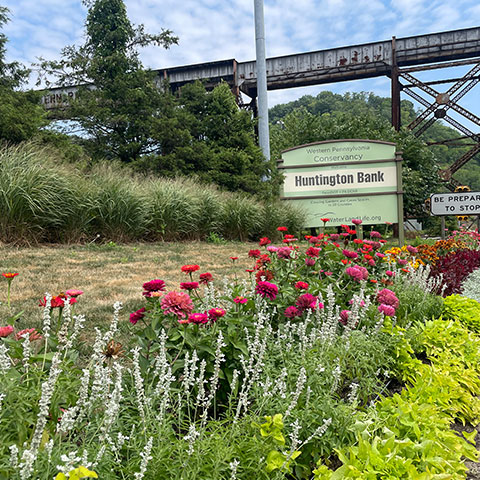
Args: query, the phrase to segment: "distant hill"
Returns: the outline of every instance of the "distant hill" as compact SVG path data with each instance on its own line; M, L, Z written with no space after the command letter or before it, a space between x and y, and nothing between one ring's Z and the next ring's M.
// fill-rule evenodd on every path
M391 112L391 98L381 97L368 92L339 94L328 91L324 91L315 96L309 95L303 96L297 100L283 104L279 104L271 108L268 116L273 127L280 125L287 115L298 110L304 110L315 116L327 115L336 117L346 115L369 119L373 117L377 119L379 124L390 124ZM454 178L476 191L480 191L480 154L461 169L455 173ZM470 148L468 146L460 147L432 146L431 149L440 168L444 168L450 165ZM420 138L425 142L436 142L459 137L460 133L438 120ZM417 113L412 102L405 100L401 100L401 111L402 125L406 126L417 117Z

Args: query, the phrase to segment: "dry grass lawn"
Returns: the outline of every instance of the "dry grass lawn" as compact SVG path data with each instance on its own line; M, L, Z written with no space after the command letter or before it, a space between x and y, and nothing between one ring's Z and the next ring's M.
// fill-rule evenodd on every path
M168 289L178 289L180 281L188 281L188 277L179 268L185 264L199 264L200 270L196 273L210 272L220 286L225 276L233 278L235 271L240 278L248 278L244 270L253 264L247 255L249 249L256 248L256 244L230 242L223 244L191 242L183 243L80 245L59 245L22 248L0 245L0 272L18 272L19 276L13 280L11 292L11 309L6 308L7 282L0 276L0 326L4 325L8 317L23 310L23 314L17 324L17 328L40 326L41 312L38 302L47 291L53 295L71 288L84 290L74 313L85 314L87 319L86 328L91 331L94 325L105 325L111 320L112 304L120 300L124 305L121 318L125 320L121 329L124 333L128 332L128 314L143 306L142 283L157 278L165 280ZM232 255L240 258L234 264L231 259Z

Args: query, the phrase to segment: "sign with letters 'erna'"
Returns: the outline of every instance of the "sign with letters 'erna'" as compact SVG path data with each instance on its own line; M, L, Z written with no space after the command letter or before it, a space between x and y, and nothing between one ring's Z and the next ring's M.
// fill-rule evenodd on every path
M284 176L283 192L281 198L303 208L307 214L307 227L317 227L322 225L321 218L329 218L329 225L336 226L344 224L351 224L351 219L360 218L365 225L388 222L396 223L403 218L403 206L401 188L401 155L397 153L395 143L369 140L336 140L299 146L284 151L278 163L278 168Z

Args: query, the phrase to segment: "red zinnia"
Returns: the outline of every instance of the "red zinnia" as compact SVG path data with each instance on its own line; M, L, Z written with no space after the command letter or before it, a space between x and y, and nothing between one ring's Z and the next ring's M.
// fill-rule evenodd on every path
M1 275L7 279L11 279L20 274L18 273L14 273L8 272L6 273L2 273Z
M183 290L194 290L198 288L199 287L199 283L197 282L183 282L181 283L180 284L180 288Z
M213 277L211 273L206 272L199 275L200 283L204 284L208 284L209 282L213 281Z
M322 218L320 219L324 224L330 221L330 219L328 218Z
M259 270L256 274L256 279L257 283L262 281L262 276L265 281L272 280L274 277L274 273L268 270Z
M284 314L285 317L288 318L292 319L301 315L301 312L294 306L290 306L285 309Z
M309 247L305 252L306 255L310 257L317 257L319 256L320 248L313 247Z
M277 231L281 232L285 232L288 231L288 228L284 226L279 226L281 227L277 227Z
M261 246L265 246L271 243L271 240L267 237L262 237L259 242L260 247Z
M64 294L61 294L57 296L52 296L51 301L50 308L63 308L65 305L64 299L66 298ZM45 307L46 305L46 297L43 298L43 299L39 301L39 306L41 306ZM69 304L71 305L78 302L76 298L70 298L69 300Z
M307 282L299 281L295 284L295 288L301 290L307 290L309 288L309 284Z
M251 249L253 250L249 250L248 255L250 257L256 258L260 257L261 253L261 251L257 249Z
M199 265L185 265L181 267L181 271L188 274L188 273L192 273L199 270L200 269Z

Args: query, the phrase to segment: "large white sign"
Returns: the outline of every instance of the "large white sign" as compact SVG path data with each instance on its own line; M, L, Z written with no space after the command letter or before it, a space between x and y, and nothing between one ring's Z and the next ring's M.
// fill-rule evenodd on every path
M458 192L454 193L434 194L430 196L431 213L434 215L480 215L480 192Z

